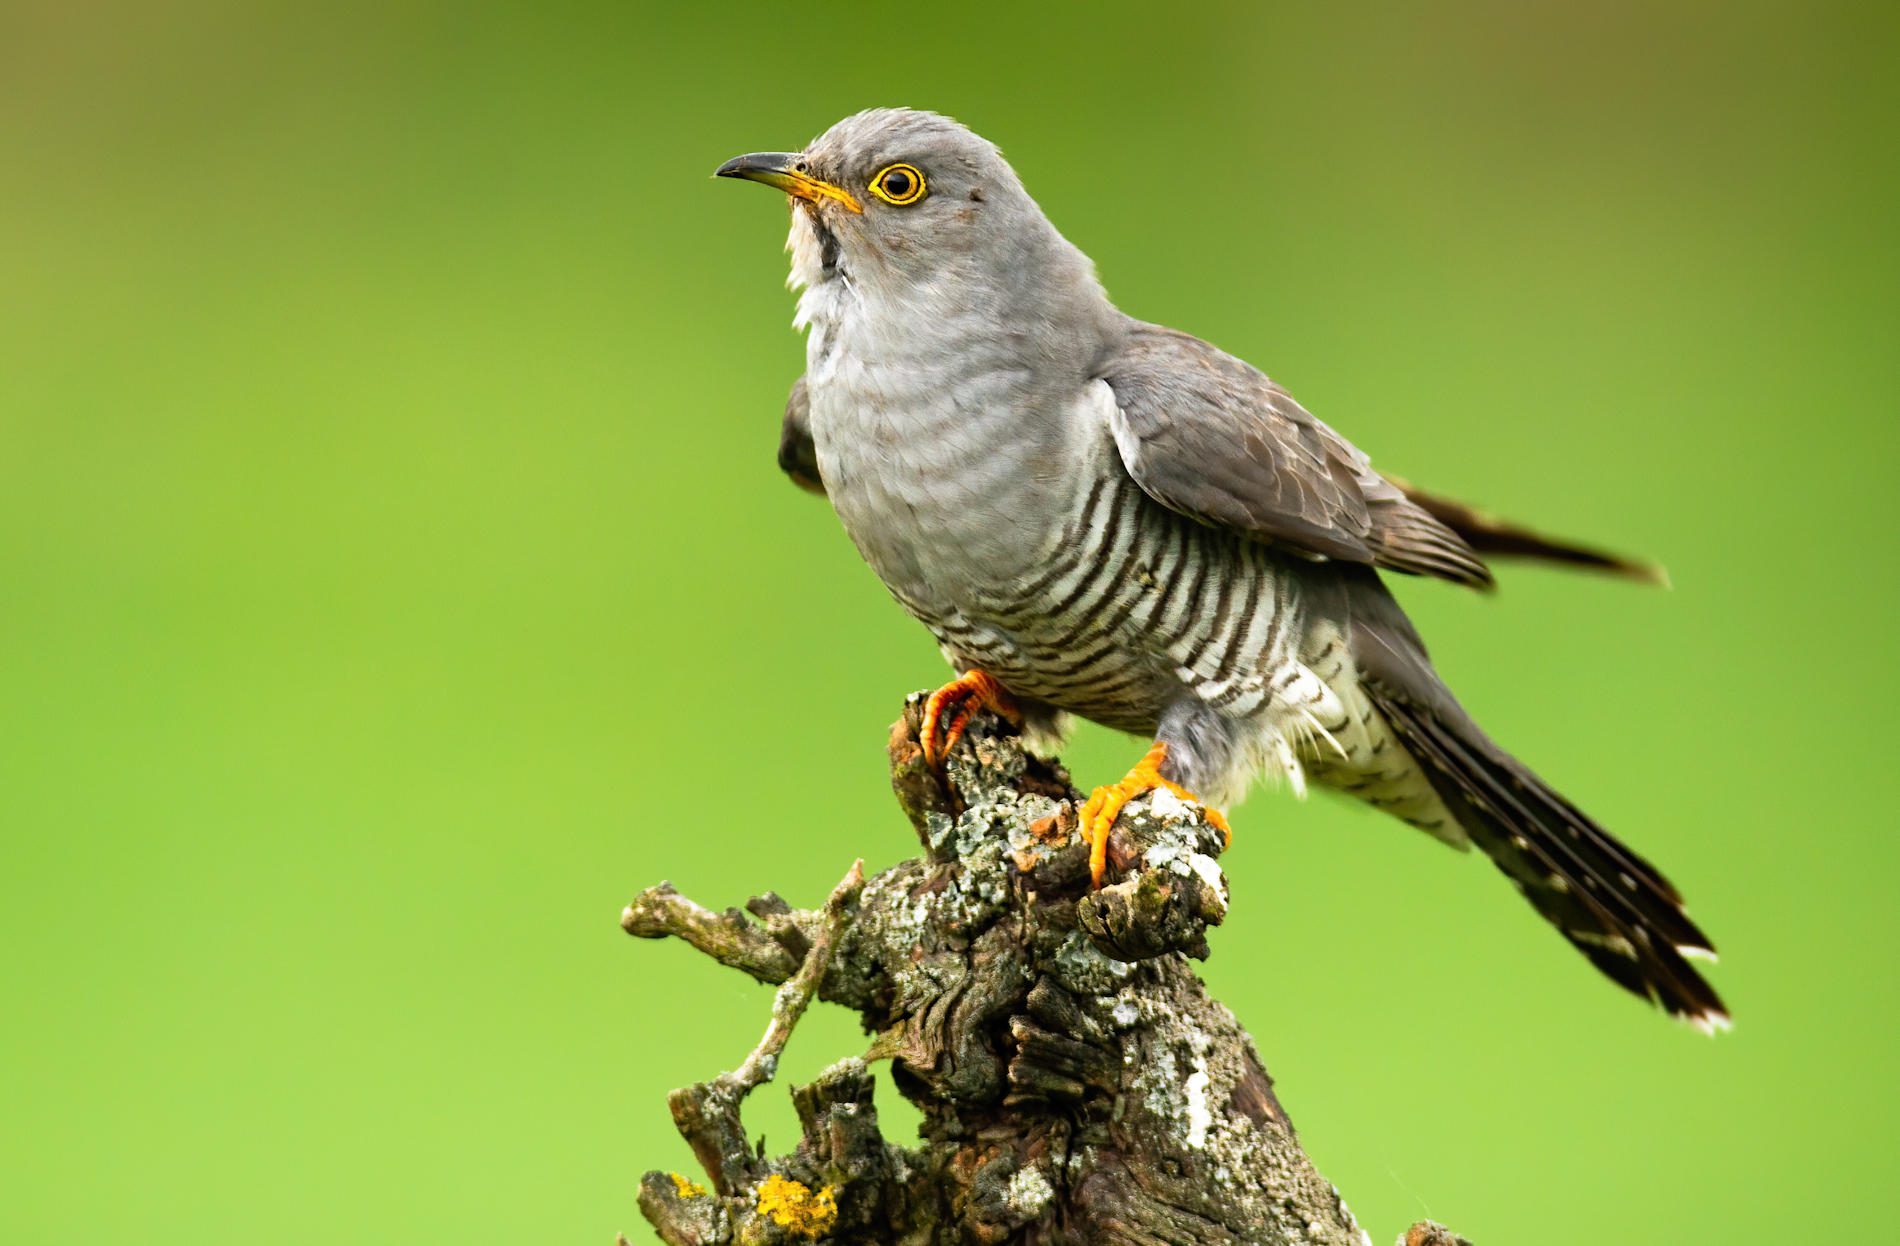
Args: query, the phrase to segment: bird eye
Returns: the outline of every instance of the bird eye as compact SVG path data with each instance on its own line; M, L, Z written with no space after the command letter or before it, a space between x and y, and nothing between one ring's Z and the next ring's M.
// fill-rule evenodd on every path
M894 206L907 206L920 200L926 195L926 185L922 172L912 165L900 163L885 167L874 176L869 185L871 192L880 199Z

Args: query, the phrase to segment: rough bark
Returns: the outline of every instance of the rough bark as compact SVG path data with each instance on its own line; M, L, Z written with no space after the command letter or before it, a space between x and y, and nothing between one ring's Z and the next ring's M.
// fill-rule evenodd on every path
M1224 918L1229 897L1217 862L1224 840L1198 807L1160 791L1127 807L1111 839L1108 885L1093 891L1076 826L1081 800L1060 765L1026 756L1007 723L981 714L938 776L925 766L916 740L922 697L912 697L890 740L893 786L925 852L864 882L855 865L821 910L794 910L772 893L717 914L660 884L626 908L622 927L639 938L680 937L723 964L780 986L767 1035L739 1070L672 1093L673 1118L705 1173L703 1181L659 1170L642 1179L639 1207L662 1240L675 1246L817 1242L997 1246L1004 1243L1169 1245L1369 1242L1334 1188L1309 1163L1246 1032L1204 989L1188 960L1208 955L1206 929ZM769 1078L791 1027L813 994L861 1014L871 1046L792 1091L803 1135L792 1153L767 1159L751 1146L738 1115L743 1097ZM919 1146L897 1146L879 1133L869 1062L890 1060L895 1084L924 1114ZM1463 1239L1422 1223L1401 1237L1406 1246L1449 1246Z

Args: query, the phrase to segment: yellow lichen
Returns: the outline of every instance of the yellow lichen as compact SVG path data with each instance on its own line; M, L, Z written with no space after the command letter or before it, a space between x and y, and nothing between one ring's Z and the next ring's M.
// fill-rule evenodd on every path
M776 1174L770 1174L758 1188L757 1210L787 1232L813 1241L827 1234L836 1221L837 1211L834 1189L828 1185L815 1192L802 1183Z
M667 1174L674 1183L678 1196L682 1198L704 1197L707 1193L705 1187L676 1172L671 1172Z

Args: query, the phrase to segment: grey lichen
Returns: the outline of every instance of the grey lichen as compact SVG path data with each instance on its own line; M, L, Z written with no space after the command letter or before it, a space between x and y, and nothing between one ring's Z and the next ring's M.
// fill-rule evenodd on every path
M1055 1191L1048 1178L1039 1167L1020 1169L1009 1181L1007 1198L1010 1208L1028 1221L1038 1220L1049 1208L1055 1200Z
M863 883L852 904L802 913L767 895L740 911L713 914L662 886L635 900L622 923L636 936L681 936L724 963L766 981L803 981L822 998L857 1010L872 1037L866 1060L889 1060L898 1089L924 1113L919 1146L897 1147L880 1136L865 1063L848 1059L793 1093L803 1133L794 1153L767 1160L754 1151L738 1121L738 1098L769 1076L795 1011L782 1005L736 1096L708 1095L720 1080L675 1093L676 1120L711 1179L711 1192L667 1173L647 1174L640 1207L663 1240L680 1246L803 1241L999 1246L1003 1243L1365 1243L1338 1194L1307 1162L1246 1033L1204 990L1187 958L1208 955L1207 929L1225 918L1230 897L1217 861L1225 839L1198 807L1163 791L1129 805L1110 840L1108 885L1094 890L1076 824L1081 798L1059 766L1027 755L1005 723L980 715L939 776L923 765L916 741L921 698L912 698L891 737L892 783L925 851ZM681 1101L721 1109L680 1114Z

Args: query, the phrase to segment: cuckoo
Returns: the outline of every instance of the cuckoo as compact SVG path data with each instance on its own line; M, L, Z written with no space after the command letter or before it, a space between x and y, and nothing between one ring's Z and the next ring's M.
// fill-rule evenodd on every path
M858 550L900 604L931 631L957 676L928 701L923 746L938 763L979 706L1000 712L1050 748L1076 715L1153 741L1124 779L1096 789L1079 817L1099 886L1110 832L1124 804L1158 787L1203 804L1214 823L1260 774L1323 785L1358 798L1460 849L1476 845L1561 934L1611 980L1706 1031L1728 1024L1723 1002L1688 959L1714 956L1668 879L1489 738L1442 683L1420 638L1380 578L1382 572L1429 576L1484 590L1493 584L1486 555L1521 555L1651 579L1655 569L1508 523L1387 474L1256 368L1188 334L1130 318L1109 301L1089 259L1055 229L994 145L949 118L922 111L877 108L842 120L799 152L739 155L716 174L765 184L789 196L791 277L808 358L785 411L778 461L796 482L827 497Z

